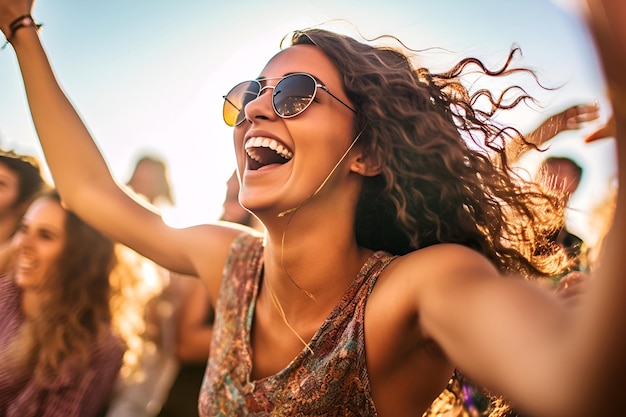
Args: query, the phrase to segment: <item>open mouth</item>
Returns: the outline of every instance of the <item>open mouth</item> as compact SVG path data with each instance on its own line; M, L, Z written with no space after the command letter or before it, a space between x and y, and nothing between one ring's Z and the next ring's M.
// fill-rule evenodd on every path
M262 137L251 137L245 144L245 149L248 156L248 168L252 170L257 170L263 167L274 164L284 164L293 158L293 152L275 140L270 138Z
M22 270L34 269L38 266L38 262L32 257L25 255L21 254L18 258L17 266Z

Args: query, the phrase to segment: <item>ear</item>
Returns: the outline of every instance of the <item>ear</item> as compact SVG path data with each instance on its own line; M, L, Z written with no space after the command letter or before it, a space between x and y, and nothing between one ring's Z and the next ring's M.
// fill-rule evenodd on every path
M363 176L375 176L381 173L382 167L382 159L379 150L367 150L359 148L350 167L351 171L359 174Z

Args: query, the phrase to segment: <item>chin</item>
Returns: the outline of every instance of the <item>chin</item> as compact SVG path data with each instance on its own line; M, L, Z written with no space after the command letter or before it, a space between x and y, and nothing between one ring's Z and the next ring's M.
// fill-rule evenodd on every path
M246 211L254 214L265 211L271 208L272 205L268 199L267 194L256 193L256 195L252 193L248 193L244 194L240 194L239 200L241 205Z
M22 289L32 289L36 287L36 280L30 278L24 274L19 273L15 273L13 279L16 285Z

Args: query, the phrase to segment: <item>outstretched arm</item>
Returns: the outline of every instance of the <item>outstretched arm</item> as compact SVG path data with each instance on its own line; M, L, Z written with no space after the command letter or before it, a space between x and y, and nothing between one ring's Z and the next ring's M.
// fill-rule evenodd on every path
M464 249L430 248L411 254L416 262L422 256L419 269L410 267L421 276L437 276L437 280L419 280L417 309L422 331L437 342L460 370L479 383L506 397L518 411L537 416L571 416L623 415L623 396L626 390L626 335L623 330L626 323L626 259L623 252L626 247L626 193L620 188L613 225L602 246L602 250L587 291L582 294L574 307L520 280L501 278L487 261ZM626 76L626 26L622 21L626 15L626 3L620 0L588 0L591 9L590 28L598 45L599 57L604 68L614 115L611 133L617 140L618 183L626 184ZM401 268L402 262L394 267Z
M626 3L620 0L586 0L588 25L596 45L599 59L603 68L613 111L613 115L605 128L591 136L587 140L613 136L616 140L616 155L618 166L618 181L619 187L613 224L605 239L589 291L576 314L563 324L562 337L572 348L555 350L563 353L557 367L545 368L559 371L565 386L571 388L569 394L563 392L562 400L571 402L572 409L568 415L618 415L623 413L623 403L621 399L626 390L626 336L622 330L626 324L626 288L624 252L626 245L626 193L623 188L626 181Z
M623 187L626 183L626 77L626 3L620 0L587 0L589 26L594 39L609 89L608 93L613 109L613 117L609 124L616 141L618 168L618 190L616 212L612 226L603 245L598 264L596 290L591 293L592 299L581 316L584 325L590 332L591 338L585 337L582 333L580 343L589 345L589 356L593 350L594 359L604 365L594 370L591 365L584 372L591 377L585 387L591 395L606 396L609 392L620 398L626 390L626 336L622 330L626 322L626 280L624 276L624 251L626 247L626 192ZM606 410L623 412L622 409Z

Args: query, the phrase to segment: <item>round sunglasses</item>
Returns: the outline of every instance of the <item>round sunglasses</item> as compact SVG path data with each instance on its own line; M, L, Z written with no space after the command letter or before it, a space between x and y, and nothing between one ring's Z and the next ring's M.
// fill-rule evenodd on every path
M294 73L282 77L266 78L241 82L234 87L224 96L223 118L227 125L233 127L242 123L245 118L245 106L260 95L264 90L269 88L273 89L272 98L272 106L275 113L282 118L292 118L304 112L314 100L318 88L322 89L335 99L356 114L354 109L330 92L327 87L317 81L312 75L305 73ZM279 79L278 83L273 86L262 86L260 81L272 80Z

